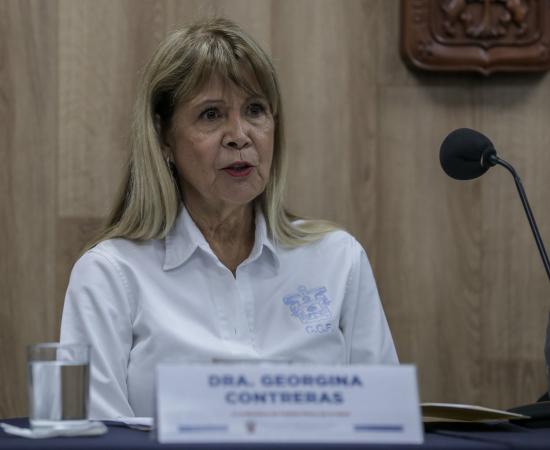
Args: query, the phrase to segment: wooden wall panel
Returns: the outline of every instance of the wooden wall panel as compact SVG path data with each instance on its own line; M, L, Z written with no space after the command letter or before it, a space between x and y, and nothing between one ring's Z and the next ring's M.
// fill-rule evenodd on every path
M548 311L549 286L510 176L501 168L494 168L481 179L462 183L446 177L438 166L438 147L449 130L465 126L480 129L493 139L502 157L515 165L522 177L543 236L550 238L549 181L550 149L550 79L546 76L502 76L486 79L475 76L416 73L405 67L399 56L399 0L0 0L0 194L2 243L0 257L0 418L26 414L24 348L29 343L57 338L64 290L74 258L102 219L116 190L128 148L127 138L140 69L166 32L203 16L227 16L237 21L271 53L282 83L290 161L287 203L297 212L335 220L354 233L368 250L402 362L417 363L422 400L470 402L503 408L534 400L546 387L543 359L543 343Z
M480 238L479 187L476 182L468 186L457 186L447 180L439 167L437 150L446 130L451 129L455 123L472 126L470 116L474 110L472 93L460 88L435 88L424 90L406 86L381 88L379 118L379 153L377 171L380 176L377 192L379 196L377 213L379 225L377 233L378 245L377 272L381 293L402 360L417 363L422 398L433 402L444 396L447 400L469 402L477 401L476 378L479 342L479 245Z
M55 280L55 222L56 202L55 189L56 167L57 125L56 105L57 101L57 2L24 1L4 1L0 3L1 26L0 31L1 52L0 103L0 153L2 157L2 188L0 194L2 217L0 232L2 237L1 260L0 372L2 388L0 388L0 415L24 414L26 400L26 346L32 342L52 340L56 333L55 313L51 306L54 298Z
M488 401L495 403L504 391L509 393L508 405L517 404L523 394L532 398L540 394L545 369L541 356L543 348L550 295L550 287L511 175L503 168L495 167L483 178L483 274L492 281L486 285L483 294L483 360L487 366L483 386L491 396ZM547 205L550 192L547 171L550 166L550 135L547 130L550 100L550 79L535 77L520 86L515 83L480 84L476 89L479 102L479 128L492 136L499 155L515 167L522 180L543 237L550 236L550 224ZM522 381L517 390L510 390L507 383L514 383L515 375Z
M377 96L372 55L376 55L374 17L368 13L377 7L376 1L350 2L318 1L314 9L310 1L282 1L274 10L274 44L273 54L282 83L286 121L287 145L289 151L288 206L301 214L333 220L349 229L363 241L373 241L375 201L374 176L376 142L375 137ZM371 256L375 253L373 244Z
M15 289L14 283L8 283L12 269L12 255L16 254L17 249L15 243L11 238L15 226L15 222L11 209L12 202L10 185L11 175L11 168L9 162L11 158L11 127L8 123L8 117L13 116L14 101L13 94L10 95L12 84L11 78L13 74L8 72L6 67L9 62L8 45L6 45L10 31L8 25L10 21L8 4L4 1L0 6L0 61L4 62L0 71L0 201L3 208L10 208L6 213L0 215L1 249L4 256L0 258L0 349L6 355L9 347L14 345L15 327L12 319L14 307ZM16 349L12 349L8 357L4 357L0 363L0 380L8 382L15 382L12 359ZM16 398L8 394L9 390L3 389L0 393L0 405L4 405L4 412L16 410Z
M271 42L271 28L272 14L271 16L272 2L269 0L233 0L229 1L223 0L169 0L161 4L165 11L165 29L168 31L178 28L192 21L208 17L226 17L237 22L258 41L266 51L270 52Z
M130 5L125 1L93 0L78 1L61 0L59 4L59 156L58 208L60 216L104 216L109 203L107 199L113 198L118 187L117 183L127 153L128 125L135 92L137 71L141 61L137 61L133 38L142 31L132 26L135 16L128 13Z

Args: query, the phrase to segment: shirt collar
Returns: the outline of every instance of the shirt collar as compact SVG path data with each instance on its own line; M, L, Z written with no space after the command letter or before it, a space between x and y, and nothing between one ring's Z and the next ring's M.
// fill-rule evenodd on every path
M165 238L165 253L163 269L165 271L173 269L185 263L192 255L199 248L212 255L213 253L208 243L188 212L184 205L182 205L177 218L173 226ZM269 237L267 231L267 225L260 208L256 208L255 227L255 241L251 252L245 263L251 262L260 257L263 251L264 247L270 251L273 262L277 268L279 265L279 258L275 246Z

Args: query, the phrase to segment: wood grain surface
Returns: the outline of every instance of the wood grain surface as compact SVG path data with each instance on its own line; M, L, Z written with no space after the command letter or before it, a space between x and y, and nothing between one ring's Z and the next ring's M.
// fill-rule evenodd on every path
M546 388L543 346L550 296L550 288L511 177L503 168L494 168L481 179L462 183L446 177L439 167L438 153L441 140L455 127L475 127L492 138L501 156L515 166L523 180L543 238L550 239L550 79L543 74L487 77L416 73L405 67L399 56L399 0L164 0L0 0L0 261L0 417L26 415L26 344L57 339L63 296L70 270L81 248L101 222L116 191L127 152L131 111L141 67L168 31L198 18L213 15L230 17L251 33L272 56L282 83L290 159L287 204L298 213L335 220L361 240L370 257L401 360L418 366L421 400L473 403L494 407L509 407L535 400Z

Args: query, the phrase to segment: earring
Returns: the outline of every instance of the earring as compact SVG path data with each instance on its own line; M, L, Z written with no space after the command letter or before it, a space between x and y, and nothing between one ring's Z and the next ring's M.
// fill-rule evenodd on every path
M164 159L169 172L176 180L177 178L177 169L174 162L173 162L169 156L166 156Z

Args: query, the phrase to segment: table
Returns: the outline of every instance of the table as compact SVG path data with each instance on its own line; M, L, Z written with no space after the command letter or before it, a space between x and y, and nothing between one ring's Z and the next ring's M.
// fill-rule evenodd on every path
M531 429L516 424L504 423L498 424L434 423L426 425L425 441L424 445L387 445L327 444L323 445L287 444L230 444L162 445L157 443L153 433L134 430L106 422L110 431L105 435L97 437L59 438L33 440L7 435L0 429L0 450L22 450L29 449L52 450L131 450L183 449L188 450L245 450L249 449L270 450L356 450L360 449L387 450L396 448L416 450L420 449L439 450L492 450L515 449L550 449L550 428ZM0 420L18 426L29 426L26 418Z

